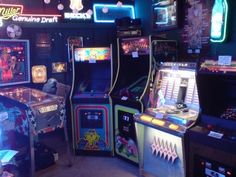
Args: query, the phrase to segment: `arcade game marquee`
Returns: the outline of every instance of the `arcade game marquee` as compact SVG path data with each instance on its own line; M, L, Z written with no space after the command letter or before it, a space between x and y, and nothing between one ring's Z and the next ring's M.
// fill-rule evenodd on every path
M76 48L74 49L73 72L73 87L71 97L73 108L73 147L76 154L101 155L113 155L113 130L111 114L110 97L109 95L112 82L112 52L111 47L98 47Z
M189 127L193 125L198 117L199 108L198 94L196 84L195 75L196 63L164 62L157 72L152 91L149 93L149 106L143 114L135 114L134 116L139 150L140 162L139 160L140 173L143 175L148 174L159 177L185 177L186 173L185 160L186 154L185 150L186 132Z
M197 76L197 81L201 111L201 115L198 124L190 129L189 134L189 146L190 150L189 161L189 177L231 177L236 176L236 99L236 63L234 60L225 62L225 56L219 56L218 62L217 60L210 59L202 61Z
M115 153L120 157L134 164L138 164L138 153L134 122L133 118L133 114L143 112L145 106L145 102L144 94L148 87L149 79L151 75L152 57L150 51L150 47L153 41L157 38L153 36L148 37L143 37L121 38L117 39L118 45L118 68L116 78L112 89L111 96L112 100L113 112L115 130ZM176 42L174 42L174 46L176 46Z
M0 150L12 150L16 151L15 159L12 160L22 177L34 176L35 169L34 144L35 136L41 133L46 133L62 127L65 119L65 107L64 98L55 95L51 95L35 89L24 87L18 84L26 84L30 82L29 40L1 40L0 47L1 54L0 67L1 72L0 83L1 88L0 91L0 129L5 132L7 131L14 132L9 135L9 133L1 134L1 144L4 145ZM14 163L19 161L20 164ZM25 169L22 173L21 169ZM8 124L11 126L4 126ZM10 141L10 144L6 143Z

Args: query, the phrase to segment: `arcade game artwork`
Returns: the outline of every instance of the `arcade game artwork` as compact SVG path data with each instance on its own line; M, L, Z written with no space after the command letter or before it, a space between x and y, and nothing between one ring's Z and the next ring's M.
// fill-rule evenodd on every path
M78 62L85 62L83 61L93 62L105 60L109 60L111 59L110 48L102 47L97 47L95 48L79 48L75 49L75 61Z
M25 40L10 40L0 39L0 86L4 86L17 84L28 83L30 82L30 76L29 49L29 41Z
M134 55L137 53L139 55L145 55L149 54L149 42L148 38L133 38L129 39L123 39L121 43L122 50L124 55L132 55L134 57L139 57Z

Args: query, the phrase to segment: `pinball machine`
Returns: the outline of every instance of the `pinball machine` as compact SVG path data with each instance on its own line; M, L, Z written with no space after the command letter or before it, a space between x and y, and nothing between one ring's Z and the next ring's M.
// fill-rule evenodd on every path
M185 150L186 134L187 130L195 123L198 117L199 111L198 91L197 90L195 75L196 63L167 62L163 62L156 74L152 89L149 94L149 103L144 113L134 115L135 125L140 158L139 165L141 175L146 175L146 174L159 177L186 177L186 152Z
M0 150L12 150L16 151L16 155L12 159L10 163L15 165L18 172L16 172L15 176L19 175L21 177L33 177L36 169L35 162L35 150L34 145L39 134L51 132L64 126L65 116L65 101L63 97L49 94L39 90L27 87L30 82L30 68L29 45L29 40L1 40L0 46L1 56L0 69L1 73L0 82L0 119L1 131L5 133L1 135L1 144L3 145ZM4 62L4 58L8 59L7 63Z
M236 176L236 128L236 91L236 69L235 61L229 62L223 62L220 60L209 59L201 61L197 76L197 81L201 111L200 121L193 127L189 130L189 177L213 177L217 176L222 177L230 177Z
M111 46L107 47L92 47L76 48L74 49L73 72L73 88L71 97L73 108L73 147L76 154L83 155L113 155L113 126L113 122L111 116L110 96L109 95L112 82L112 50Z

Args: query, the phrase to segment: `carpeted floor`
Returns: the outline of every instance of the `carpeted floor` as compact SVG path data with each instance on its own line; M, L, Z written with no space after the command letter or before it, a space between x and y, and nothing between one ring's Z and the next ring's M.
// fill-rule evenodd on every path
M48 168L43 170L37 171L35 177L135 177L139 176L139 171L138 167L116 157L106 157L84 156L72 156L72 161L73 165L70 167L68 167L68 160L66 150L66 144L62 134L53 134L49 136L43 137L43 142L49 146L53 148L59 152L59 159L56 164Z
M78 156L73 158L73 165L72 167L68 167L66 161L61 161L57 162L57 164L50 167L46 169L40 171L36 173L36 177L135 177L139 176L139 174L138 167L136 167L120 159L112 157L94 157L82 156Z

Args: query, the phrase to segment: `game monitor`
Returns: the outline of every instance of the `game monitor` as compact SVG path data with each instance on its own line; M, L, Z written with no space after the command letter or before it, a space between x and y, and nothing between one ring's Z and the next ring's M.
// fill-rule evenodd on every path
M153 28L157 30L163 30L177 27L177 0L153 0L152 4L153 6Z
M236 87L236 83L235 79L236 75L236 62L234 61L231 62L231 65L221 65L218 61L210 60L206 60L201 64L200 69L198 76L198 81L199 95L201 106L202 115L210 115L216 118L225 119L236 121L236 91L235 93ZM208 83L206 84L203 83Z
M27 40L12 40L0 39L0 86L14 85L16 84L29 83L30 81L30 75L29 46L29 41Z
M145 37L141 38L140 37L138 38L128 38L122 39L121 44L122 54L125 55L132 55L134 59L135 58L139 56L137 55L148 55L149 53L149 39Z
M89 48L76 48L74 52L75 61L78 62L84 62L88 61L90 63L96 63L98 61L110 60L111 58L111 51L109 47L93 47Z

